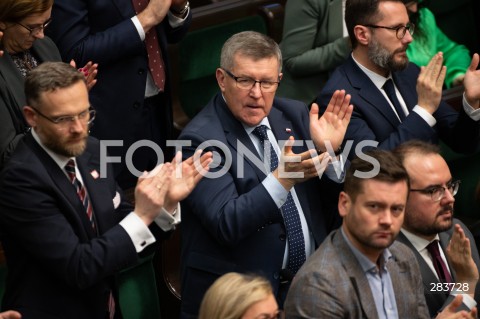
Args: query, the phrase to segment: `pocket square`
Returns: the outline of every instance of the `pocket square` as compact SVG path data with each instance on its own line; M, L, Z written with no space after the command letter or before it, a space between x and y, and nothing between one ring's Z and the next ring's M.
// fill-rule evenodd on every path
M120 205L121 199L119 192L116 192L115 197L113 199L113 203L115 210Z

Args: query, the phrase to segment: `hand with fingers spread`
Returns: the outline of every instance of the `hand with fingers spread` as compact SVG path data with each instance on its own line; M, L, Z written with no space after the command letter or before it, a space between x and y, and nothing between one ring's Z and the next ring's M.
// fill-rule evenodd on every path
M464 283L468 284L468 290L463 291L469 294L474 297L475 288L479 278L479 274L478 269L472 257L471 250L470 241L459 224L455 224L454 231L446 251L449 260L456 274L456 281L460 283Z
M169 163L159 165L150 172L145 172L138 180L135 190L135 208L134 212L143 220L146 225L148 225L158 216L165 204L165 199L171 183L171 178L173 170L172 165Z
M469 104L475 109L480 108L480 70L477 70L479 63L480 58L478 53L475 53L472 58L471 64L467 70L464 80L465 94L466 99Z
M475 306L470 312L464 311L466 310L458 311L457 313L457 308L461 306L462 304L463 296L461 295L457 295L451 303L442 311L434 318L437 319L476 319L477 317L477 309Z
M83 73L85 77L87 86L87 89L90 90L96 83L97 82L96 78L98 71L97 69L99 65L90 61L82 68L78 69L78 71ZM76 63L73 59L70 61L70 65L75 68L76 68Z
M181 152L178 152L172 162L172 167L173 167L170 186L167 193L165 205L165 209L169 212L173 211L177 206L178 202L186 198L192 191L201 179L209 170L209 165L212 161L212 153L208 152L202 155L202 150L197 150L194 155L182 162L181 160L182 156Z
M319 154L314 150L310 150L296 155L292 150L292 146L294 145L294 138L290 137L283 147L279 161L279 165L273 174L286 190L290 190L296 184L322 174L331 160L331 157L326 153Z
M333 94L324 114L319 119L318 114L318 105L314 102L310 111L310 133L315 144L318 150L327 151L326 142L329 141L334 151L338 149L341 145L343 140L353 111L353 107L350 103L351 96L343 90L337 90Z
M447 68L443 64L443 53L439 52L431 59L427 66L423 66L417 80L416 88L418 96L418 100L417 104L431 114L433 114L439 107L442 96L442 91Z

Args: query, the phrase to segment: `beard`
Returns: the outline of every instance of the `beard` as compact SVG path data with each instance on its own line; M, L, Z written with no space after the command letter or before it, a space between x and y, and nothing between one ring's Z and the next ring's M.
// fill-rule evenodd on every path
M391 72L404 70L407 66L409 62L408 58L406 57L398 61L395 58L395 54L401 52L405 52L407 47L398 49L391 53L383 46L373 37L371 42L368 47L368 55L374 64L378 66Z
M425 236L433 236L441 232L447 231L452 228L453 224L453 220L454 210L453 205L449 205L444 207L438 212L437 212L435 221L431 225L426 225L424 221L418 220L414 217L416 212L405 214L405 218L404 223L407 229L413 233L418 234ZM451 212L451 219L441 222L437 220L447 212Z
M71 139L80 140L75 143L70 142L68 139L64 139L46 138L43 142L46 147L52 151L60 155L67 157L76 157L80 155L84 152L87 143L88 133L84 134L79 133L70 137Z

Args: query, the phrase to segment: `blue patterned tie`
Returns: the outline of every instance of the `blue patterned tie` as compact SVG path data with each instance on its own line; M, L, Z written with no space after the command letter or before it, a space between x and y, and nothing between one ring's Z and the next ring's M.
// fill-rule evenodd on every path
M394 84L392 79L388 79L385 83L383 87L383 88L394 107L400 119L400 123L404 121L406 117L404 112L397 97L395 90Z
M287 268L295 275L306 259L305 248L305 244L299 213L290 192L289 192L286 201L281 208L287 233L289 251ZM263 125L259 125L251 132L260 139L261 144L265 146L264 150L266 151L270 148L270 170L273 171L278 167L278 158L268 138L267 131L267 126Z

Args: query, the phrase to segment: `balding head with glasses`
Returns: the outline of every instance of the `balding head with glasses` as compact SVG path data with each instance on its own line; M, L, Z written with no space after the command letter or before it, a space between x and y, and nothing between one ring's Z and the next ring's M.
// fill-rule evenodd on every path
M425 296L430 313L432 317L454 298L450 296L450 291L441 289L440 294L432 294L432 286L456 283L462 287L458 292L462 293L464 306L470 309L475 303L480 301L480 290L476 289L479 273L480 260L473 236L465 225L459 220L454 217L454 208L455 196L459 190L460 181L453 177L446 162L440 154L438 146L417 140L412 140L401 145L394 150L394 154L401 159L410 179L410 192L405 211L404 223L398 239L416 252L416 256L422 271L422 277L426 291Z
M86 145L90 127L95 117L95 112L89 102L87 86L84 75L68 64L61 62L45 62L30 72L25 81L25 92L27 103L23 110L26 120L40 140L47 148L60 155L68 157L76 157L83 153Z

